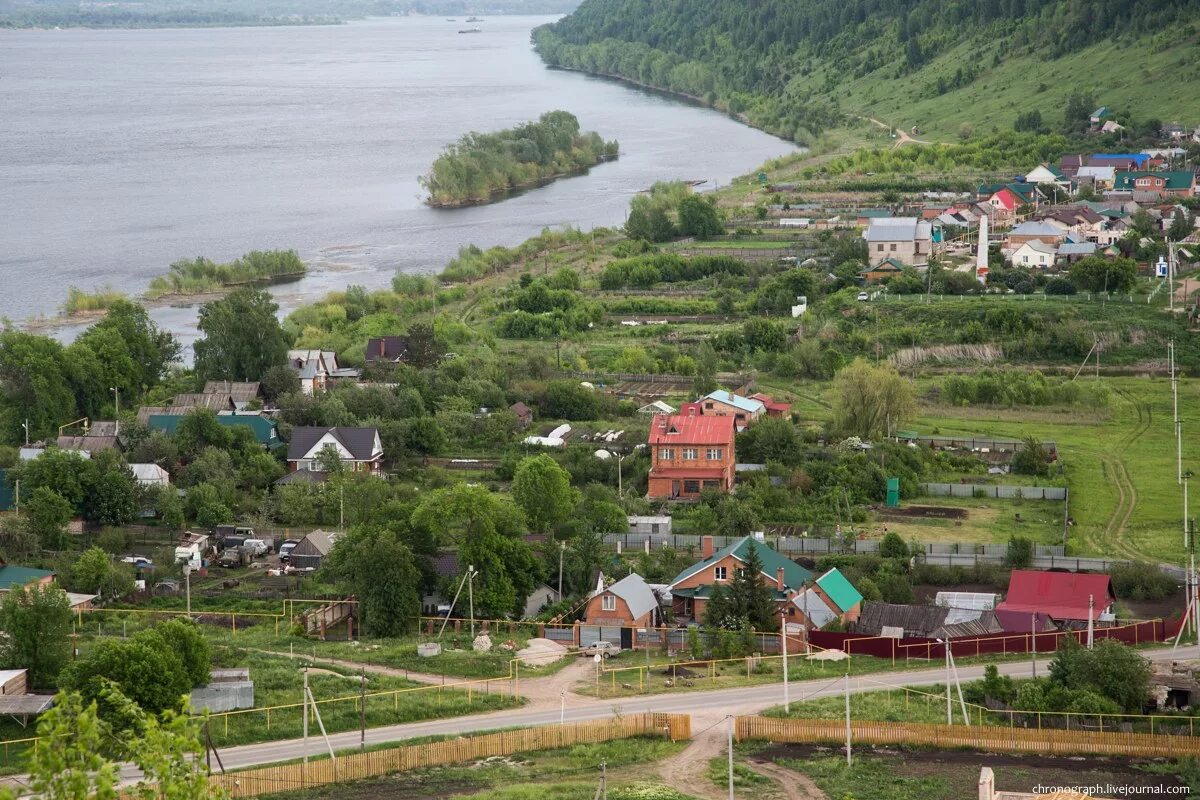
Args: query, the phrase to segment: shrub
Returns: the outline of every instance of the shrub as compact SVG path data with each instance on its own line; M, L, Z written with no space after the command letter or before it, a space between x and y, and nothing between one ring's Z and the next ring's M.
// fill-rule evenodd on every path
M1171 597L1178 589L1178 583L1152 564L1144 562L1133 562L1128 564L1114 566L1110 572L1116 594L1121 598L1142 601L1160 601Z
M1062 295L1067 296L1076 294L1077 290L1074 284L1067 278L1056 277L1051 279L1047 282L1044 290L1046 295Z

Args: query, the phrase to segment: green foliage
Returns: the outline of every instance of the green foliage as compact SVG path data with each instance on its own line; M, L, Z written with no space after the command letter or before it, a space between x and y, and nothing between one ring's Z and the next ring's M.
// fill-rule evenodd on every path
M100 699L110 684L115 684L119 690L146 711L155 713L180 707L183 697L192 686L180 655L169 649L164 639L148 629L127 640L101 640L83 657L68 664L60 675L60 686L65 689L80 692L88 702Z
M369 525L354 528L337 542L322 566L322 577L335 581L358 597L362 628L368 635L380 637L400 636L413 631L420 611L420 575L413 552L394 530Z
M1050 454L1047 448L1035 437L1027 437L1014 455L1011 468L1014 473L1027 475L1042 476L1049 474L1050 468Z
M44 549L63 549L66 542L66 528L73 515L72 505L54 490L44 486L39 486L34 490L22 509L27 521L28 530L35 535Z
M604 142L596 132L581 133L577 119L565 110L543 113L537 122L530 122L494 133L470 132L447 148L434 162L429 173L420 179L421 184L429 193L429 204L437 206L454 206L485 202L498 193L590 167L605 159L617 157L619 147L616 141Z
M879 555L884 558L908 559L909 554L909 550L907 545L901 537L894 532L888 531L879 543Z
M129 565L114 563L114 557L99 547L92 547L85 551L72 563L68 572L69 584L72 591L90 594L98 594L105 598L118 598L134 590L134 579Z
M62 312L68 315L85 312L91 312L105 310L116 303L128 299L125 294L106 287L92 292L86 292L74 286L68 287L67 298L62 305Z
M1137 277L1137 266L1135 260L1124 258L1108 258L1101 256L1087 256L1071 265L1069 272L1071 282L1081 290L1093 292L1127 293L1132 289Z
M23 589L15 588L6 592L0 605L0 623L6 635L0 647L0 657L5 668L28 668L29 683L34 690L53 687L59 674L70 658L71 609L67 594L55 584L46 586L33 585Z
M872 439L882 433L896 430L915 414L914 388L889 364L874 365L860 358L836 374L834 382L834 390L838 400L835 406L835 425L843 433Z
M210 683L212 664L212 646L209 640L192 620L176 618L153 627L151 632L161 638L166 649L178 655L182 663L185 675L192 688Z
M219 264L203 257L181 260L171 264L168 273L152 280L146 294L151 299L174 294L195 294L217 290L226 287L269 282L285 278L298 278L306 274L306 266L294 250L274 250L270 251L252 251L227 264Z
M1151 669L1147 661L1135 650L1114 639L1100 639L1090 651L1068 636L1060 646L1050 664L1050 682L1068 690L1084 690L1093 692L1111 701L1128 713L1139 713L1148 695Z
M1032 541L1027 538L1014 536L1009 538L1004 562L1005 566L1012 569L1027 569L1032 566L1034 555L1034 546Z
M686 197L681 201L678 208L679 230L684 236L691 236L703 239L724 233L724 226L720 214L713 199L701 197L693 194Z
M575 244L587 241L599 232L585 233L570 227L558 230L544 229L539 235L526 240L518 246L511 248L500 246L493 247L485 251L473 245L464 246L438 277L445 282L459 282L470 281L522 261L528 261L552 252L570 244Z
M278 307L266 291L240 288L224 298L204 304L200 309L198 327L204 336L193 344L197 375L205 380L222 379L237 381L257 381L270 367L284 363L290 343L277 319Z
M773 629L777 623L773 584L764 583L762 558L756 547L750 547L744 564L735 570L728 584L717 585L706 605L704 622L706 626L727 631L741 630L747 626L757 630ZM727 657L735 655L731 652Z
M579 493L570 486L570 475L548 455L542 454L523 459L516 468L511 489L513 499L522 510L531 531L535 533L544 533L566 521L571 515L579 500Z
M1060 405L1106 407L1110 401L1110 391L1105 386L1072 381L1059 377L1049 377L1037 370L984 369L971 374L949 376L942 381L942 391L946 401L955 405L1001 405L1005 406L1028 405L1033 406Z
M993 173L1013 169L1027 170L1030 164L1056 162L1069 146L1068 139L1059 135L1035 135L1013 132L999 132L964 141L915 147L879 149L862 149L830 161L824 168L830 175L906 175L923 172L950 172L960 170L979 170Z
M1119 598L1139 601L1162 601L1174 595L1179 589L1177 582L1152 563L1137 561L1114 565L1110 571L1114 590Z
M747 263L728 256L709 256L701 255L685 258L675 253L665 252L640 255L609 262L599 276L601 289L612 290L628 287L635 288L650 288L660 283L671 283L699 281L709 278L721 279L725 276L745 275L748 271Z

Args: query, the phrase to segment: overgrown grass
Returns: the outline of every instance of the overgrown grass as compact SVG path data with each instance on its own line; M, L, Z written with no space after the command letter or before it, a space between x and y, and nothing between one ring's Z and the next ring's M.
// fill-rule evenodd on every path
M146 293L146 298L153 299L169 295L182 295L203 293L237 285L260 283L303 277L307 270L306 266L294 250L276 250L272 251L252 251L229 263L220 264L203 257L181 260L172 264L167 274L153 278Z
M60 308L66 315L105 310L120 301L129 299L126 294L107 287L100 288L90 292L86 292L72 285L68 290L66 299Z

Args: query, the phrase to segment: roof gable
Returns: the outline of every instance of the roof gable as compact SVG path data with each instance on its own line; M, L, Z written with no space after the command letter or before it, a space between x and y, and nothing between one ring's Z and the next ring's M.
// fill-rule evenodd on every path
M1088 614L1088 596L1093 596L1096 616L1115 599L1110 576L1101 574L1068 573L1032 570L1015 570L1011 573L1008 594L999 608L1012 611L1039 611L1061 619L1086 619Z
M653 591L640 575L636 573L631 573L625 577L609 586L605 589L594 592L593 597L608 592L622 599L627 605L634 620L638 619L658 606L658 601Z
M288 461L297 461L314 457L317 452L328 443L335 446L343 460L369 461L381 455L381 449L377 447L379 439L377 429L362 427L355 428L347 427L298 427L293 429L291 441L288 450Z
M697 414L683 414L681 415L655 415L649 434L649 444L676 445L694 444L699 445L719 445L732 446L734 442L734 431L735 421L732 416L705 416Z
M843 612L847 612L863 601L863 597L844 575L837 568L833 568L817 579L816 584L838 607Z

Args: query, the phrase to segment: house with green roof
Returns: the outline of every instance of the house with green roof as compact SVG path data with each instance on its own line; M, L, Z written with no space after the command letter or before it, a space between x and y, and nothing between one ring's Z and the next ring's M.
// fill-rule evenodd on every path
M0 560L0 592L6 592L16 589L20 589L34 584L41 585L47 585L52 581L55 573L51 571L7 564Z
M249 429L257 442L270 450L275 450L286 446L279 435L277 422L258 413L249 414L241 413L216 414L217 423L225 427ZM151 414L147 419L147 425L151 431L159 431L169 435L174 435L185 416L169 414Z
M756 550L763 565L759 580L772 588L774 599L781 605L788 603L789 599L814 577L810 571L780 554L768 545L754 537L744 537L735 540L722 549L714 551L713 536L702 536L701 541L701 559L679 573L667 588L672 597L672 607L676 620L701 619L708 601L717 587L728 584L747 561L751 549Z
M1197 195L1196 175L1190 171L1118 171L1114 179L1113 192L1131 194L1135 197L1192 197Z

